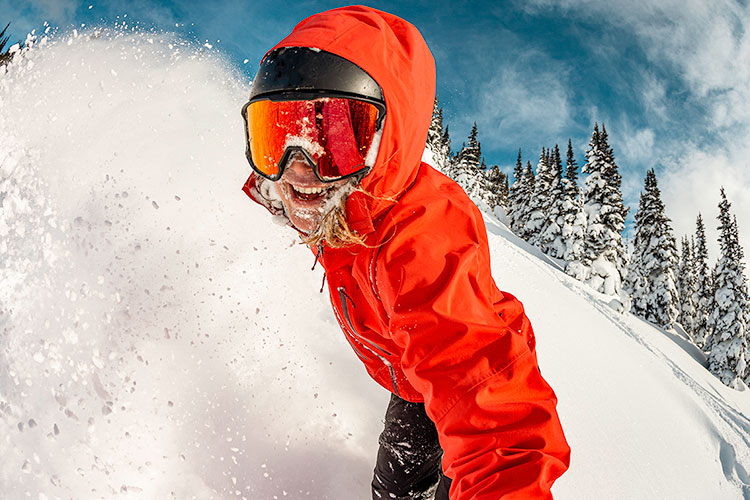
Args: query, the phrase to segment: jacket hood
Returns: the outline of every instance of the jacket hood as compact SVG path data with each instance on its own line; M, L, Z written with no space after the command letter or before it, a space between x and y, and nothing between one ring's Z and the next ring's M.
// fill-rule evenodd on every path
M304 47L320 49L343 57L366 71L382 88L386 105L386 117L376 163L362 181L361 186L371 197L356 192L350 195L347 205L348 219L361 234L372 230L372 221L391 206L409 186L415 178L421 162L433 109L436 76L434 59L419 31L411 24L393 15L364 6L350 6L327 11L312 16L299 23L290 34L269 51L283 47Z

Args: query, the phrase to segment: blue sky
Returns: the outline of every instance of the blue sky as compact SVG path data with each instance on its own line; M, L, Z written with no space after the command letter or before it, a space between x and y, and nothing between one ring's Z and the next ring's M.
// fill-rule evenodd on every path
M720 186L724 185L738 219L746 250L750 245L750 45L750 10L743 0L666 0L613 2L606 0L515 0L490 2L388 1L367 2L409 20L419 28L435 56L438 74L438 94L455 149L461 146L475 120L486 161L509 171L520 147L534 166L542 146L565 145L571 137L579 164L585 163L584 153L595 121L605 122L624 180L623 193L634 215L646 170L654 166L678 237L693 230L696 214L701 210L710 230L714 230ZM173 31L214 44L251 79L261 55L308 15L347 3L324 1L258 1L218 0L210 2L166 0L99 1L31 0L23 2L0 0L1 23L12 22L11 35L15 40L44 22L63 27L120 22Z

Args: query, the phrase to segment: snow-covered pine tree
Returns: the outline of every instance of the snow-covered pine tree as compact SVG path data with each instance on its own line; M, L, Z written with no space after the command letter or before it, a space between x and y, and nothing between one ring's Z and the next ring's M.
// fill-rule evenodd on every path
M542 251L546 254L554 258L563 259L566 251L566 245L563 238L562 233L565 196L562 179L563 175L563 168L559 148L556 144L550 156L550 180L549 191L547 197L546 217L539 240Z
M733 237L735 244L735 256L739 266L739 273L741 277L741 289L744 293L744 297L742 301L742 309L744 312L744 317L746 336L746 341L750 349L750 293L747 278L745 271L746 269L744 258L744 250L740 243L738 226L735 214L733 217ZM746 366L745 375L743 379L746 385L750 386L750 366ZM750 358L750 350L745 355L746 363Z
M566 273L582 281L586 279L586 267L582 261L584 235L586 223L580 192L577 182L578 174L578 166L574 156L571 139L569 139L567 154L565 176L563 180L563 196L562 211L563 223L561 235L565 245L565 250L562 257L566 263Z
M536 170L535 183L530 202L530 210L527 222L525 227L526 239L530 244L541 247L541 236L547 221L547 215L551 201L550 196L551 187L553 182L553 175L552 168L549 162L550 158L546 148L542 148Z
M739 242L736 225L729 212L731 206L722 187L719 208L719 232L720 256L715 269L714 293L710 320L715 328L705 344L708 351L709 370L726 385L737 389L740 380L746 378L747 360L749 358L746 317L748 295L744 273L744 263L739 259L744 253Z
M428 133L426 146L432 150L435 151L439 150L442 141L443 125L443 121L442 110L439 106L437 95L434 100L432 116L430 125L428 129Z
M621 233L625 226L625 219L628 209L624 206L620 190L621 180L612 150L608 145L606 130L600 132L596 124L586 154L587 162L581 171L588 174L585 182L584 199L584 211L587 221L584 237L584 248L583 261L589 268L589 274L586 282L596 290L609 295L619 295L622 290L622 284L627 270L627 260Z
M696 306L695 328L694 335L695 342L698 347L705 348L706 339L711 335L712 327L709 319L713 293L712 275L709 269L707 244L704 224L700 212L697 217L696 224L695 242L693 254L694 267L697 284L697 290L693 300Z
M507 212L509 205L509 176L503 172L503 178L499 186L499 197L501 204Z
M449 172L451 162L449 145L446 148L446 141L449 143L447 127L443 131L443 117L442 110L439 106L438 98L435 96L433 113L427 139L426 146L431 152L434 166L443 173Z
M459 163L462 162L474 173L478 170L481 160L481 146L478 137L478 128L476 122L474 122L470 133L468 137L468 144L465 144L459 152L457 156Z
M491 184L490 173L483 158L482 159L479 168L469 187L467 193L476 203L483 202L492 213L496 204L496 197Z
M508 221L511 229L515 234L520 235L520 227L519 222L521 213L522 201L522 194L524 190L524 171L522 161L522 150L519 148L517 160L513 172L513 183L510 188L509 196Z
M527 223L531 214L531 204L536 182L535 176L530 161L527 161L523 176L522 190L519 199L519 204L517 208L519 212L518 217L519 230L515 233L523 239L528 241L531 235L528 230Z
M574 152L572 146L572 140L569 138L566 160L565 181L565 186L566 192L575 195L572 197L578 197L579 193L579 190L577 182L578 176L578 165L576 159L575 161Z
M678 261L676 244L669 218L665 214L654 170L650 169L646 173L644 190L641 194L638 212L635 216L635 234L633 254L624 287L632 296L631 312L660 327L671 328L678 317L678 292L676 283L675 270Z
M488 168L485 168L482 172L484 176L483 184L482 198L494 214L497 207L501 207L503 211L507 210L507 176L496 164Z
M737 222L736 215L733 215L732 235L735 246L735 258L740 270L740 274L742 277L743 288L745 292L746 298L745 296L746 301L750 300L750 296L746 295L748 294L747 280L745 272L746 268L744 260L744 250L740 243L738 226Z
M695 265L692 246L690 241L686 236L682 238L681 251L678 267L677 278L677 284L679 300L679 310L678 321L685 331L694 339L696 327L697 307L695 301L698 286L697 285L696 275L694 271Z
M469 140L468 144L464 144L462 148L456 156L451 173L451 176L471 197L477 189L475 184L481 180L478 177L480 173L481 155L481 146L478 137L477 125L475 121L468 138Z
M478 139L478 128L476 122L474 122L468 139L469 140L467 148L464 152L467 164L478 167L480 164L482 156L480 143Z
M444 132L442 138L442 152L445 157L451 159L452 157L451 146L451 142L449 132L449 125L446 124Z
M466 147L466 143L463 142L460 149L456 153L451 155L449 165L447 171L445 172L447 176L454 180L457 178L459 172L458 167L458 162L461 149L462 151Z

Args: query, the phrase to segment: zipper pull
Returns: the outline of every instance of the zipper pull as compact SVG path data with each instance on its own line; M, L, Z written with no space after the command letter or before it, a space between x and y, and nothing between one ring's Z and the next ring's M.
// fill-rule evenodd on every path
M319 260L322 262L323 254L323 245L320 241L317 246L318 251L315 256L315 260L311 270L314 270ZM324 268L324 272L320 290L319 289L319 293L323 293L323 290L325 286L326 276L326 272Z
M356 305L349 295L345 291L344 287L338 287L338 290L341 296L345 297L352 306L352 307L356 308Z
M314 263L311 269L312 270L314 270L317 264L319 259L322 259L323 249L322 243L318 243L317 250L319 251L315 254L315 258Z

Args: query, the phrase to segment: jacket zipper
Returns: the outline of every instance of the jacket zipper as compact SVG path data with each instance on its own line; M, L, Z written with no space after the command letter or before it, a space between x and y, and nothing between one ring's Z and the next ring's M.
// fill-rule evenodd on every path
M352 335L344 330L345 337L347 341L360 359L364 361L369 361L368 357L362 354L353 341ZM340 324L343 323L341 318L336 308L334 306L334 312L336 317Z
M369 358L362 354L346 333L345 332L345 337L347 341L360 359L364 361L369 361ZM315 260L311 270L314 270L318 262L321 261L322 263L323 253L323 246L320 242L317 247L317 251L315 255ZM334 313L339 324L343 323L340 316L337 309L333 306ZM324 270L323 279L320 290L321 294L325 285L325 280L326 274Z
M396 377L395 370L388 359L375 351L379 351L388 357L392 355L376 344L360 336L356 331L351 320L348 308L347 301L350 301L355 308L354 303L346 293L344 287L338 287L339 296L343 314L347 324L352 332L350 336L358 342L364 348L379 359L388 368L393 388L395 394L400 397ZM359 353L355 348L355 352Z

